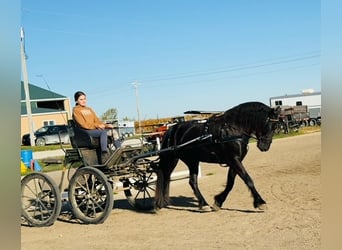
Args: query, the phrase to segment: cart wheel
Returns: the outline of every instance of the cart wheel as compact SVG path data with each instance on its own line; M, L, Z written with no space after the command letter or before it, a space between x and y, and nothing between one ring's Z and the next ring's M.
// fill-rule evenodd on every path
M35 172L25 176L21 181L21 197L22 215L27 221L31 226L40 227L48 226L52 225L60 214L62 205L62 202L60 192L56 184L51 177L47 175L42 173Z
M68 195L72 210L76 218L87 224L96 224L103 223L107 218L111 212L114 204L112 187L104 173L97 169L93 167L84 167L78 169L74 174L71 179L69 183L69 193Z
M122 180L123 184L124 190L125 195L130 205L135 208L139 210L154 210L154 200L157 177L156 173L150 168L146 171L141 171L137 170L132 177L126 178Z

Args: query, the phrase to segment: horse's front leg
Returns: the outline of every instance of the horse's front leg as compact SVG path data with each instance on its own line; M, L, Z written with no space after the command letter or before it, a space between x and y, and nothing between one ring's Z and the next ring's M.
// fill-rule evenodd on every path
M198 186L198 168L197 166L197 171L191 171L190 169L190 174L189 183L194 193L194 194L198 200L199 204L199 209L202 211L211 211L211 209L210 207L201 193Z
M267 208L266 203L262 198L255 188L254 183L252 179L247 172L242 163L239 159L235 159L234 164L231 165L231 168L235 168L234 169L241 179L243 180L250 190L252 194L254 200L253 204L255 208L257 208L261 210L265 210Z
M234 185L236 174L236 173L233 168L229 168L227 179L227 181L225 189L220 193L214 197L214 202L213 209L218 210L222 207L222 205L226 199L229 193L232 189Z

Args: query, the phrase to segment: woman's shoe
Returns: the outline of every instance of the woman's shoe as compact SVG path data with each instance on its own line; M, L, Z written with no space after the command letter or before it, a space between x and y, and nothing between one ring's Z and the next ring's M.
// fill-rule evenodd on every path
M109 158L109 153L105 152L102 152L101 156L101 160L102 164L106 163Z

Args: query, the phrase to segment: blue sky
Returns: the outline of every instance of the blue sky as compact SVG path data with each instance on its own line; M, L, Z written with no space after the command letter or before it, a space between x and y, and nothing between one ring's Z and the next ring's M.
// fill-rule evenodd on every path
M73 93L78 90L86 91L89 105L100 115L110 108L117 108L119 118L127 117L137 119L137 109L135 91L132 83L137 81L140 119L158 118L180 115L187 110L225 110L245 101L259 101L269 104L269 98L275 96L300 93L304 89L312 88L316 91L321 91L320 59L320 0L262 0L216 1L202 0L139 0L116 1L60 0L22 0L21 12L22 24L25 31L25 48L28 58L27 63L29 82L36 85L69 97L73 103Z

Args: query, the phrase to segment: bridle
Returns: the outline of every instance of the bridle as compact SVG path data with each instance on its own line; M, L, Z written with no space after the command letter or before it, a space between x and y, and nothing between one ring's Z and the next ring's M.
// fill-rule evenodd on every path
M265 128L271 124L271 125L275 124L279 122L279 117L278 119L267 117L265 124ZM250 136L253 138L259 141L260 140L262 141L265 140L263 141L267 140L267 136L259 136L259 138L258 138L255 136Z
M278 123L279 121L279 117L278 119L267 117L266 122L266 123L270 122L274 123Z

